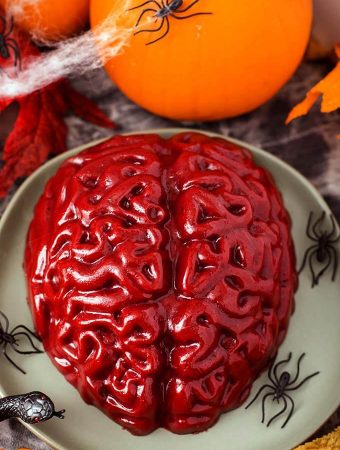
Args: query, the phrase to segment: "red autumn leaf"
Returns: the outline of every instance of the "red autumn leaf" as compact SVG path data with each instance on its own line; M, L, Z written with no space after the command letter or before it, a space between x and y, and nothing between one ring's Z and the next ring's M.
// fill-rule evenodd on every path
M64 120L68 112L72 112L87 121L106 128L115 128L115 124L90 100L72 88L67 80L63 79L29 95L7 99L0 99L0 113L13 103L17 103L19 107L19 112L13 128L5 140L2 156L3 165L0 171L0 197L4 196L15 181L30 174L46 161L49 155L61 153L66 150L66 141L68 130ZM15 40L20 50L21 64L24 68L27 59L39 54L39 50L30 42L28 36L14 28L11 38ZM6 76L6 69L10 65L14 66L16 62L14 53L8 58L0 60L0 76Z
M83 120L88 121L96 125L104 127L112 128L112 121L98 108L93 108L93 102L75 90L68 84L64 83L65 96L67 94L70 109L74 112L74 114L82 118Z

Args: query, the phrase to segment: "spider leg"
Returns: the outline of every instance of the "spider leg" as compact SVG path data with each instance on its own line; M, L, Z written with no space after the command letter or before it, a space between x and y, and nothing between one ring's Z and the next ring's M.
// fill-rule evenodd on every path
M329 244L334 244L338 242L339 242L340 238L340 234L339 233L338 237L329 241Z
M17 325L17 326L13 328L13 330L9 333L13 336L14 336L14 332L17 336L18 333L15 333L15 332L19 330L19 333L23 333L25 332L29 335L35 338L36 339L40 340L38 336L31 330L24 325ZM22 331L23 330L25 331Z
M157 12L158 11L152 8L147 8L149 9L146 9L142 12L137 21L135 25L135 27L138 27L142 19L146 13L153 11L153 12Z
M305 355L305 353L302 353L298 360L297 367L297 372L293 380L289 382L287 386L289 386L296 382L297 378L298 379L300 371L300 364Z
M313 216L313 212L310 212L310 213L306 229L306 233L309 238L314 241L317 241L317 239L312 235L311 230L312 220Z
M183 9L179 9L175 12L179 12L182 13L187 11L192 8L195 4L199 2L199 0L194 0L193 2Z
M261 423L264 423L265 419L265 402L268 397L272 395L275 395L275 393L269 393L265 395L262 400L262 418Z
M268 373L268 377L273 384L274 385L279 384L279 383L276 377L274 376L273 372L274 364L274 360L270 367Z
M287 418L281 427L283 429L286 425L290 419L293 413L295 408L295 404L293 399L288 395L287 394L283 394L283 398L286 399L286 398L290 400L291 402L291 409L289 413Z
M273 386L269 385L270 384L266 384L262 386L257 393L253 399L245 408L246 409L248 409L257 399L261 393L265 388L268 388L273 389Z
M335 280L338 268L338 255L336 249L332 247L329 247L329 251L333 253L334 259L334 264L332 276L332 281L334 282Z
M32 350L28 351L23 351L16 348L16 347L20 345L16 342L13 344L11 344L11 348L17 353L26 355L31 354L44 353L39 349L37 349L34 345L35 350L33 352Z
M2 25L2 29L0 33L0 34L4 35L6 31L7 24L6 20L4 16L0 16L0 18Z
M21 58L20 53L17 47L10 43L8 45L9 49L10 47L13 51L15 56L14 64L16 68L19 64L19 68L21 71ZM11 40L10 38L9 40Z
M333 238L333 234L336 233L336 227L335 220L333 215L330 215L333 227L332 232L329 236L330 239L332 239L328 242L331 244L337 243L340 239L340 234L339 232L338 236L333 239L330 238Z
M158 1L154 0L149 0L137 6L131 8L126 11L130 11L135 10L147 5L148 4L152 3L157 5L157 6L160 10L162 7L159 3Z
M134 35L135 35L145 32L157 32L161 30L164 24L165 18L163 18L159 27L155 29L151 29L139 30L139 31L134 33Z
M3 353L5 357L12 365L18 369L21 373L26 374L26 372L17 365L8 355L6 351L6 345L3 350Z
M292 354L291 352L290 352L287 359L285 360L283 360L277 363L274 367L274 375L276 380L280 379L279 378L277 372L278 368L282 365L287 363L291 360Z
M318 372L320 371L316 372L308 376L297 385L298 386L286 388L286 391L291 391L299 389L304 383L313 377L319 374L321 372Z
M6 38L10 35L11 35L14 29L14 21L13 16L11 16L10 23L10 27L8 31L6 31L8 32L4 34L5 39Z
M332 214L330 214L331 223L332 225L332 229L329 234L328 237L330 239L331 239L336 231L336 227L334 218Z
M268 428L271 424L271 423L285 412L288 406L287 401L284 396L282 396L284 403L284 404L283 408L268 421L267 426Z
M318 245L316 244L307 249L304 255L304 257L301 265L299 271L298 269L298 274L302 273L306 264L309 253L312 250L314 250L318 248Z
M168 17L164 17L164 18L166 22L166 30L164 34L158 38L152 41L147 43L146 45L150 45L157 42L158 41L166 37L166 36L169 32L170 28L169 20Z
M5 333L8 333L9 327L9 320L7 316L2 312L0 310L0 314L4 319L6 324L5 327Z
M7 38L7 40L6 41L16 48L16 49L19 53L20 48L19 50L18 44L16 40L12 38Z
M327 270L330 266L332 262L332 256L329 250L329 248L327 248L327 253L328 261L326 265L318 274L316 278L316 284L318 284L319 280L321 277Z
M31 332L31 335L25 332L21 331L18 332L11 335L14 337L14 338L18 336L23 336L27 338L34 348L35 345L32 339L32 336L40 342L40 340L35 334Z
M172 17L178 20L182 20L190 18L197 16L206 15L212 15L212 12L202 12L200 13L195 13L185 16L178 16L174 14L170 14L171 16Z
M18 44L16 40L10 37L6 39L7 44L9 42L13 45L17 47L18 47Z
M11 335L15 338L22 335L26 337L29 341L31 345L35 350L36 351L24 352L14 349L18 353L27 354L40 353L44 353L37 347L36 347L31 338L28 334L21 332Z
M314 288L314 286L318 284L318 282L312 263L313 257L317 252L316 248L310 255L309 258L309 266L312 276L312 288Z
M33 351L22 351L17 349L13 347L13 349L16 353L26 355L39 354L43 353L42 351L38 349Z
M7 46L10 50L11 48L14 54L14 62L15 68L19 63L19 67L21 70L21 59L20 50L19 50L15 41L9 38L7 41L13 41L13 43L11 42L8 43Z
M12 330L10 334L12 334L16 331L20 329L22 329L26 331L29 334L35 338L39 340L39 337L34 332L24 325L19 325L12 329Z
M317 228L320 223L323 222L325 217L326 213L323 211L320 217L314 224L312 228L312 232L313 232L315 236L320 237L320 236L317 232Z

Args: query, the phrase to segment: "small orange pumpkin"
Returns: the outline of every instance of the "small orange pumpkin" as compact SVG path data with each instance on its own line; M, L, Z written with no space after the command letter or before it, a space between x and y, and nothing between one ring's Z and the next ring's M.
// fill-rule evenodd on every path
M149 111L172 119L199 120L215 120L238 115L252 110L270 99L290 78L302 59L310 34L312 19L312 0L199 0L186 13L179 12L192 4L193 0L185 0L175 15L182 16L202 12L211 12L213 15L197 15L181 21L169 16L169 33L162 39L150 45L145 45L162 34L164 27L158 32L144 32L132 37L129 45L123 53L106 64L106 71L122 91L131 99ZM90 11L91 23L94 28L118 7L119 0L91 0ZM160 10L155 1L130 11L126 16L126 27L136 23L145 8ZM141 22L147 28L158 29L161 19L153 19L154 11L145 12ZM131 0L131 8L141 4L144 0ZM171 4L172 0L158 0L158 4Z
M84 29L88 21L89 13L89 0L37 0L33 1L21 0L0 0L0 6L7 10L9 9L14 15L15 22L24 29L33 34L36 38L49 41L57 41L74 35Z

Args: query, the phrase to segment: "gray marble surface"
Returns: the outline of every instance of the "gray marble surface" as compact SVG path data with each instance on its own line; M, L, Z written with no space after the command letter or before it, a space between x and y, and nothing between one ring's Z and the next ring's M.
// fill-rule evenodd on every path
M85 94L94 99L111 118L118 123L120 132L135 131L142 131L152 128L179 127L189 127L217 132L246 141L262 148L286 161L307 177L326 199L338 221L340 221L340 140L336 138L340 131L340 112L323 115L316 108L306 117L298 120L288 127L283 123L290 109L303 97L304 93L328 71L327 64L303 64L290 82L282 89L278 95L265 105L257 110L240 118L208 123L179 123L156 117L142 110L124 97L112 84L102 70L73 81L74 85ZM37 450L46 450L50 448L37 439L15 420L0 424L0 446L8 450L15 450L20 447L27 447ZM110 132L88 124L75 117L69 117L67 121L69 128L68 147L72 148L110 134ZM340 408L318 431L316 436L330 431L340 424ZM15 189L14 187L8 197L0 202L0 216L6 207Z

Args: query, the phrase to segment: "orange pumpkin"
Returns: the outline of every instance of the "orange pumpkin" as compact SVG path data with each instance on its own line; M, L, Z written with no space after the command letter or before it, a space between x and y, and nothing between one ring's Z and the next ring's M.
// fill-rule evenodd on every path
M0 4L6 11L9 7L14 16L16 23L39 39L51 41L55 41L72 36L82 30L88 21L89 11L89 0L9 0L0 0Z
M212 15L200 15L182 20L169 17L170 31L164 38L150 45L145 45L163 33L164 27L158 32L144 32L132 37L129 45L123 53L106 64L106 71L122 91L132 100L149 111L172 119L189 120L215 120L239 115L252 110L267 101L288 81L301 61L309 39L312 20L312 0L200 0L186 13L177 12L178 17L199 12L212 12ZM90 9L91 25L95 27L117 8L120 0L91 0ZM144 6L128 12L125 16L125 26L135 24L145 8L159 9L155 1ZM154 12L150 11L143 16L141 23L146 28L158 28L161 22L152 18ZM193 0L184 0L180 10L188 7ZM140 5L143 0L132 0L130 7Z

